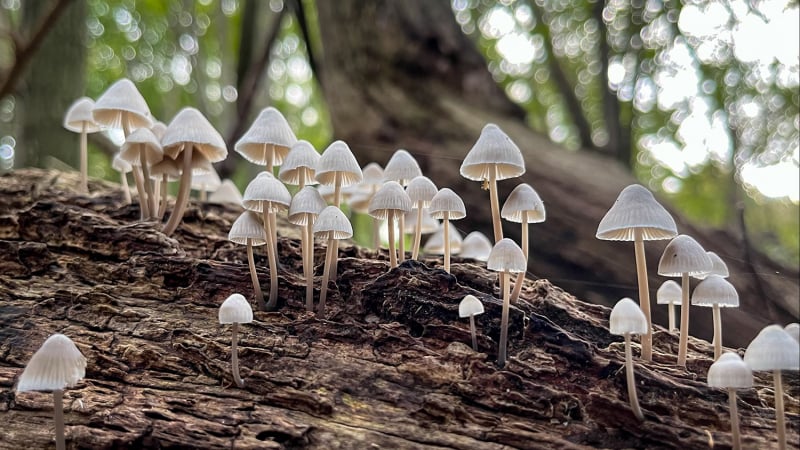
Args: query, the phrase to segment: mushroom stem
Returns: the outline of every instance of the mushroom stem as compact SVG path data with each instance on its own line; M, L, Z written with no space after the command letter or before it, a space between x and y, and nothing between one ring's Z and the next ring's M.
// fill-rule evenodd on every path
M199 194L199 200L204 203L207 202L207 193L205 184L204 183L201 187Z
M314 263L313 254L313 222L310 217L305 227L303 236L305 240L304 245L305 260L304 261L304 272L306 280L306 307L307 311L313 311L313 267Z
M638 400L634 375L634 371L631 346L631 337L630 333L624 333L625 343L625 358L626 372L627 390L631 408L635 416L640 420L644 420L644 417L640 408Z
M470 328L472 343L473 350L477 352L478 350L477 343L476 328L474 314L470 314Z
M238 342L238 333L239 323L235 322L232 325L231 357L233 378L237 386L241 388L244 386L243 380L240 377L239 370L237 340Z
M445 211L443 214L444 244L444 268L446 272L450 273L450 235L449 216L449 212Z
M376 251L380 248L380 220L373 217L372 220L372 232L373 246Z
M495 243L499 242L503 237L502 225L500 221L499 202L497 190L496 167L492 167L489 171L488 187L490 195L490 203L492 212L493 228Z
M140 220L144 220L149 217L149 211L143 177L141 169L136 166L133 166L131 171L133 175L134 182L137 192L138 197L138 201L140 208Z
M271 226L270 214L268 211L269 208L265 205L262 211L262 215L266 229L267 247L267 252L270 276L270 291L269 300L265 307L267 311L275 309L277 305L278 282L277 271L275 261L276 257L275 252L275 248Z
M688 341L689 315L689 273L682 273L682 280L681 315L678 359L677 364L685 368L686 364Z
M394 210L389 209L388 212L387 222L388 222L389 245L390 267L391 268L397 267L397 262L395 250L395 241L394 214Z
M65 427L63 411L63 390L59 389L53 390L54 408L55 434L56 444L56 450L65 450Z
M527 211L523 210L521 214L522 214L521 246L526 260L526 267L529 257L529 253L528 249L529 245L528 238L528 234ZM512 292L510 301L513 305L517 303L519 297L526 272L520 272L517 276L514 284L514 288Z
M334 260L336 241L333 237L333 232L329 232L329 236L326 253L325 265L323 271L323 278L321 286L320 301L317 312L317 318L323 318L325 310L327 293L330 276L330 271L332 268L332 264Z
M781 372L780 370L773 370L774 386L775 409L776 413L776 425L778 437L778 446L779 450L786 450L786 432L784 408L783 391Z
M341 176L341 172L337 171L334 174L334 204L337 208L340 207L341 201L341 182L342 184Z
M714 359L715 361L720 357L721 353L722 330L721 327L721 313L719 304L714 303L713 306L713 318L714 340Z
M423 209L423 202L418 200L417 205L417 219L415 224L414 233L414 241L412 251L412 259L417 260L419 253L419 249L421 242L421 232Z
M265 165L265 169L269 174L274 175L274 145L265 143L263 149L264 149Z
M668 324L670 333L675 330L676 330L675 321L675 313L674 304L670 303L668 305Z
M88 193L88 152L87 143L86 122L83 122L80 137L80 160L81 180L80 189L82 193Z
M131 198L130 189L126 173L121 171L121 184L123 189L123 193L124 201L126 205L130 204L132 200Z
M643 313L647 321L647 333L641 336L642 349L641 358L646 361L652 361L652 327L649 292L645 254L643 237L641 228L634 228L634 236L635 258L636 263L640 306Z
M277 258L278 252L278 248L277 225L277 214L274 210L269 213L270 229L272 233L273 250L274 249L276 269L280 263Z
M728 388L729 404L729 411L732 433L732 446L733 450L741 450L741 444L737 403L737 398L736 389L732 388Z
M502 271L500 275L501 279L502 292L503 302L501 320L501 331L498 355L498 364L501 368L505 366L507 349L508 325L509 318L510 300L508 288L508 271Z
M163 232L168 236L172 234L177 228L181 221L186 207L188 203L192 176L191 158L194 145L187 145L183 152L183 164L181 177L177 196L174 208L164 228Z
M263 296L255 267L253 251L252 240L251 238L247 238L246 241L248 262L250 274L254 289L254 293L258 307L261 311L266 311L266 305L264 301Z
M160 203L157 214L157 219L160 221L163 217L165 213L167 208L168 198L168 175L164 174L161 181L160 186L161 191L160 198Z
M140 198L140 203L144 201L146 208L147 216L148 220L154 218L156 212L155 210L154 201L153 186L150 177L149 167L145 153L144 144L140 144L140 161L146 198Z
M405 214L401 212L398 216L398 242L399 240L398 253L399 253L398 262L400 263L404 262L405 258Z
M152 178L153 192L153 197L150 205L150 209L151 215L153 219L159 220L162 218L158 214L160 202L161 184L161 179L157 178Z

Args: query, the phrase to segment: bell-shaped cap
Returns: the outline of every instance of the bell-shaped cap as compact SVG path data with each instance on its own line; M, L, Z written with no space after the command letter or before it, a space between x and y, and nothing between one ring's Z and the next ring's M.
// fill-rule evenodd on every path
M421 175L412 179L408 184L406 191L412 203L412 208L417 209L421 201L423 208L428 208L433 198L438 192L437 186L427 177Z
M243 195L243 204L246 209L258 212L262 212L266 209L269 213L287 209L291 202L291 195L285 185L268 172L262 171L248 184Z
M477 297L468 294L463 298L459 304L459 317L463 318L481 314L485 313L484 312L484 308L482 303Z
M362 168L362 174L363 178L361 183L370 189L374 187L376 190L382 186L384 182L384 169L378 164L374 162L371 162Z
M155 120L150 128L151 132L157 137L159 141L163 138L164 134L166 133L167 125L160 121Z
M520 247L512 240L508 238L503 238L494 245L487 261L487 270L515 273L525 272L527 269L527 261Z
M487 261L493 247L491 242L486 235L478 231L473 231L465 237L462 243L462 248L459 256L463 258L470 258L479 261Z
M187 107L179 111L170 123L167 128L161 142L165 154L174 159L189 145L193 145L195 151L200 153L211 163L222 161L227 157L227 149L223 138L200 111L191 107Z
M789 324L784 327L784 331L785 331L797 341L800 342L800 323L794 322L796 323L791 323Z
M92 112L95 104L93 100L87 97L81 97L72 103L65 114L64 118L63 125L67 130L79 133L83 132L88 133L92 133L100 131L100 126L96 123Z
M422 208L422 217L420 233L422 236L436 232L440 227L440 222L432 218L426 208ZM405 226L404 233L411 233L415 231L417 219L420 209L414 208L405 213L405 217L404 224Z
M712 306L716 304L721 307L739 307L739 296L734 286L724 278L718 275L710 275L699 283L694 289L691 300L691 305L702 306Z
M523 212L526 212L526 223L539 223L545 221L546 217L546 213L544 205L537 192L527 183L523 183L514 188L507 198L501 210L501 217L511 222L521 223L523 219Z
M747 348L744 357L745 363L754 371L795 370L800 370L800 344L779 325L769 325L763 329L751 342Z
M713 387L726 389L730 388L739 389L749 388L753 386L753 377L751 368L746 364L738 354L731 352L724 352L709 368L707 376L707 383L709 387Z
M315 173L320 155L308 141L302 140L298 140L290 149L279 170L278 178L286 184L295 185L300 185L301 174L304 179L304 185L311 185L318 184L315 178Z
M496 172L496 180L518 177L525 173L524 159L519 148L497 125L491 123L484 126L478 139L464 159L460 168L460 174L465 178L476 181L489 180L491 171Z
M449 220L458 220L466 217L466 210L463 200L454 192L448 188L443 188L437 192L431 201L429 208L430 215L435 219L444 219L446 213Z
M234 293L227 298L222 304L219 309L218 316L220 324L245 323L249 323L253 321L253 314L252 309L249 303L243 295L236 293Z
M412 209L411 200L401 185L395 181L390 181L385 183L376 193L371 200L368 207L368 214L374 218L379 219L386 219L390 210L403 214Z
M402 186L406 186L413 179L423 174L415 158L407 151L403 149L398 149L392 156L384 168L384 181L396 181Z
M729 275L728 268L726 264L715 252L711 251L706 252L712 263L712 267L711 271L707 274L702 275L698 275L697 278L702 279L710 275L719 275L726 279Z
M357 160L352 152L345 142L338 140L329 145L323 153L317 165L315 177L320 184L327 185L334 185L338 172L340 181L340 186L344 187L356 184L361 182L363 178L363 174Z
M262 224L259 220L257 214L252 211L246 210L233 223L229 232L228 240L241 245L246 245L249 238L251 246L258 246L266 244L266 236L264 228Z
M429 237L423 247L423 252L427 254L440 255L444 255L444 224L441 224L438 230ZM450 253L451 255L455 255L459 254L462 248L463 239L461 234L451 221L448 225L449 229Z
M313 234L324 234L324 237L340 240L352 237L353 233L351 223L341 210L335 206L326 206L319 214L313 226Z
M128 78L123 78L112 84L96 101L92 113L96 123L112 128L126 128L130 131L140 128L149 128L152 124L151 112L144 98L133 83Z
M221 182L220 186L209 195L208 200L210 203L223 204L231 204L243 206L243 198L241 193L233 181L229 179L226 179Z
M611 312L609 322L609 330L611 334L619 335L632 334L646 334L648 329L647 320L644 314L638 305L631 299L626 297L621 299L616 303Z
M159 162L163 159L164 155L161 144L157 138L149 128L138 128L128 135L120 150L120 157L134 166L141 166L141 155L144 154L146 163L151 166Z
M374 193L366 192L359 188L351 191L351 195L344 197L348 206L350 207L351 211L364 214L368 213L369 204L374 196Z
M176 181L180 179L181 173L181 168L177 161L168 157L165 157L151 167L150 172L152 178L161 180L165 174L167 177L167 181Z
M132 168L130 163L121 158L119 153L117 153L112 160L111 167L116 171L122 173L126 173L131 172Z
M597 239L609 240L634 241L634 229L640 228L643 240L658 240L674 238L677 234L677 228L673 218L665 208L657 202L652 193L641 185L635 184L628 186L622 190L615 202L608 211L599 224L596 235Z
M247 160L256 164L263 165L267 163L268 156L271 152L273 166L279 166L283 162L291 147L297 142L297 138L283 115L275 107L267 107L260 112L248 130L237 142L234 147L235 151L239 153Z
M658 270L658 275L669 276L680 276L684 273L691 275L707 274L712 268L712 262L701 245L691 237L686 235L679 235L668 243L660 259Z
M672 280L666 280L659 288L656 295L657 299L657 304L669 304L678 305L682 304L682 289L679 284Z
M318 191L314 187L306 186L295 194L291 202L288 214L288 219L290 223L301 226L306 225L311 218L316 218L327 205L327 204Z
M217 190L221 186L222 182L216 170L211 166L209 171L192 177L191 189L200 191L213 192Z
M85 376L86 360L70 338L62 334L52 334L34 354L21 375L16 388L16 392L62 390L66 387L70 387L74 385Z

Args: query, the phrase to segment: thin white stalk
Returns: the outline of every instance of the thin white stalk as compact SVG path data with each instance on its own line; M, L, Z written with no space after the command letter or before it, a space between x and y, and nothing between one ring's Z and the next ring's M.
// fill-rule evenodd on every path
M158 215L159 208L161 195L161 179L156 177L151 179L153 186L153 197L150 206L150 211L153 219L161 221L161 216Z
M208 198L205 184L204 184L200 186L199 196L199 200L204 203L207 202L207 198Z
M168 203L168 177L165 173L162 177L160 189L161 189L160 199L160 203L159 208L157 214L157 219L160 221L163 217L166 211Z
M423 202L418 200L417 205L417 212L418 210L414 231L414 241L412 251L412 259L418 260L419 253L419 249L421 242L421 232L423 209Z
M713 306L713 314L714 344L714 362L721 356L722 344L722 336L721 319L720 308L719 304L714 303Z
M188 203L192 176L191 157L192 157L193 145L190 144L185 146L183 153L183 165L179 188L174 208L167 222L163 231L165 235L170 235L176 230L182 219L186 207Z
M473 350L477 352L478 350L477 342L476 329L475 320L474 315L470 315L470 328L472 343Z
M267 310L274 310L277 305L278 283L275 249L272 231L270 223L271 223L267 205L264 205L262 212L262 216L266 230L267 245L266 243L270 277L270 291L269 300L266 306Z
M388 210L388 215L387 219L388 223L389 243L390 268L397 267L397 262L395 249L395 245L394 210Z
M682 273L682 291L681 316L678 360L677 362L679 366L686 367L686 363L688 347L689 312L689 273Z
M450 253L451 249L450 242L450 237L449 230L450 232L449 219L449 212L445 211L443 216L444 242L444 268L446 272L450 273Z
M154 200L153 187L150 177L149 166L146 157L144 144L139 144L139 156L143 178L143 182L146 198L140 198L140 203L144 202L147 213L147 218L151 219L155 216L155 212L153 200Z
M492 212L493 228L495 243L499 242L503 237L502 225L500 221L499 202L497 190L496 167L492 167L489 172L488 188L490 195L490 203Z
M507 354L508 326L509 318L510 300L508 288L508 280L509 272L505 271L500 273L501 281L503 302L501 320L501 331L498 355L498 364L501 368L505 366Z
M528 228L529 230L527 215L527 211L522 211L521 243L524 256L526 260L526 268L529 259L529 255ZM517 303L525 277L526 273L523 271L518 274L515 281L514 288L512 292L510 301L513 305Z
M729 411L732 433L732 444L733 450L741 450L741 444L739 420L738 414L736 389L732 388L728 388L729 404Z
M126 172L121 172L121 183L123 190L124 204L128 205L132 202L129 185Z
M234 380L237 386L241 388L245 386L240 376L239 370L238 355L238 350L237 346L238 342L238 331L239 323L234 322L232 326L231 356L232 364L232 371Z
M323 278L321 286L320 301L318 306L317 315L318 318L323 318L325 313L326 301L329 280L330 278L330 271L332 268L332 264L335 259L336 252L334 248L336 245L336 241L333 237L333 232L329 232L329 236L326 255L325 265L323 271Z
M140 208L140 220L146 220L149 216L149 212L146 194L142 172L140 167L133 166L131 172L133 175L134 183L137 191L138 201Z
M633 362L632 358L631 341L630 333L624 333L625 343L625 356L626 372L627 390L631 408L635 416L640 420L644 420L644 417L639 405L635 382Z
M65 427L63 411L63 390L58 389L53 391L54 405L55 436L57 450L65 450Z
M786 450L786 431L784 407L783 391L781 371L779 370L773 371L774 383L775 410L776 412L776 423L778 438L778 444L779 450Z
M668 305L668 321L669 329L670 333L676 330L675 319L675 311L674 304L670 303Z
M652 324L650 306L649 290L643 237L641 228L634 228L634 235L635 256L639 293L640 307L647 321L647 333L641 336L642 349L641 358L646 361L652 361Z
M341 208L342 193L341 195L342 173L337 171L334 176L334 203L337 208ZM338 273L338 241L334 241L336 258L334 258L330 271L332 280L335 281Z
M402 211L398 213L398 235L399 239L398 252L399 253L398 262L400 263L404 262L405 258L405 215Z
M270 144L262 144L264 145L263 149L265 158L265 170L270 174L274 175L274 147Z
M263 311L267 310L263 297L255 266L254 259L252 242L252 238L247 238L246 242L247 248L248 265L254 289L255 298L259 309Z
M88 150L87 141L86 122L83 122L80 137L80 162L81 180L80 189L82 193L88 193Z
M306 281L306 307L307 311L314 311L313 300L313 277L314 255L313 251L314 247L313 242L313 222L309 216L305 229L305 236L306 240L305 243L306 263L305 261L304 266Z

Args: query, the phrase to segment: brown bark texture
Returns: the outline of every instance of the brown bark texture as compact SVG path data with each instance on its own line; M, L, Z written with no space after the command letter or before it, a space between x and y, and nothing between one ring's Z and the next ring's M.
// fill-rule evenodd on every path
M217 308L229 294L240 291L253 302L245 247L227 241L227 231L240 212L232 207L192 203L174 237L165 237L157 223L138 223L138 206L123 205L118 186L92 180L89 196L77 195L78 175L29 169L0 177L0 449L53 448L52 397L47 393L15 393L14 386L27 361L48 335L59 331L71 337L88 360L86 378L64 392L67 448L348 449L456 449L707 448L712 439L720 449L731 445L725 391L705 386L705 374L712 361L713 347L707 342L691 338L687 369L675 367L676 337L658 326L654 335L654 362L635 361L638 393L646 422L636 421L627 404L622 337L607 333L609 308L580 301L548 280L526 280L519 302L510 310L509 361L502 371L495 365L501 310L496 276L482 264L454 257L451 275L442 270L442 259L409 260L390 271L387 251L375 252L344 244L339 251L339 277L331 287L326 316L321 320L305 310L299 232L284 223L280 231L279 310L255 313L255 322L240 327L239 356L244 389L233 386L230 365L230 328L218 325ZM744 448L769 448L776 443L771 377L757 375L755 388L738 392ZM479 353L471 350L469 322L457 319L458 302L468 293L484 301L486 313L477 317ZM797 446L800 423L797 374L787 374L788 441ZM315 281L321 280L324 247L318 243L315 250ZM265 256L257 254L258 275L264 287L269 281Z

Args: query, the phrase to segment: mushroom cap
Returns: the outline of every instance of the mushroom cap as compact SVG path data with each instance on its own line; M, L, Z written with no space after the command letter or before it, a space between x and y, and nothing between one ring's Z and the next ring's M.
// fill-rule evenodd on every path
M369 204L374 196L374 193L359 188L357 189L349 190L350 194L349 196L343 197L352 211L364 214L368 213ZM361 184L353 186L362 186Z
M742 389L752 387L753 383L753 377L751 368L747 365L737 353L729 352L724 352L709 368L707 376L707 383L709 387Z
M281 166L279 171L278 178L285 183L292 185L299 185L301 172L304 176L305 185L318 184L314 177L320 155L308 141L302 140L298 140L290 149Z
M65 114L64 118L63 125L67 130L79 133L83 132L88 133L92 133L100 131L100 127L95 121L92 111L95 105L94 101L90 98L86 97L81 97L72 103Z
M413 179L422 175L419 165L414 157L407 151L403 149L398 149L392 156L384 168L384 181L397 181L401 186L405 186Z
M389 210L391 210L402 213L408 212L412 209L411 200L401 185L395 181L388 181L377 191L371 200L368 207L368 214L374 218L383 220L387 218Z
M648 329L647 320L639 305L631 299L626 297L621 299L616 303L611 312L609 322L609 330L611 334L619 335L630 334L646 334Z
M508 238L503 238L494 245L487 260L487 269L494 271L503 271L513 273L521 273L526 271L527 267L527 261L521 248L512 240Z
M228 240L241 245L246 245L249 238L251 246L258 246L266 244L266 236L264 228L256 213L252 211L246 210L236 219L232 225L228 235Z
M182 152L187 145L193 145L195 150L200 153L211 163L222 161L227 157L228 152L223 138L200 111L191 107L185 107L177 113L168 126L161 140L164 153L174 159Z
M712 267L711 271L707 274L697 275L696 278L703 279L710 275L718 275L726 278L730 275L726 264L715 252L711 251L707 251L707 255L708 255L712 262Z
M216 170L210 165L210 170L201 174L193 176L190 188L193 190L202 190L208 192L214 192L221 186L222 182Z
M243 206L243 198L238 188L233 181L229 179L226 179L221 182L220 186L209 195L208 200L210 203L223 204L233 204Z
M291 195L285 185L268 172L262 170L247 186L243 195L243 205L246 209L258 212L262 212L266 208L268 212L275 212L287 209L291 202Z
M762 329L747 347L744 357L744 361L753 371L800 370L800 344L779 325L769 325Z
M678 235L669 242L664 250L659 263L658 274L665 276L681 276L684 272L690 275L707 274L712 268L712 262L701 245L691 237L687 235Z
M659 288L656 295L657 299L657 304L674 304L678 305L682 304L682 289L679 284L672 280L666 280Z
M800 324L796 322L794 323L787 324L784 330L785 331L797 341L800 342Z
M446 213L448 213L448 220L457 220L466 217L466 210L463 200L454 192L448 188L443 188L437 192L430 202L429 211L432 218L437 219L444 219Z
M691 305L702 306L712 306L716 304L721 307L739 307L739 296L734 286L724 278L718 275L710 275L699 283L695 288L692 294Z
M469 294L464 296L459 305L459 317L463 318L484 313L484 307L481 301L476 297Z
M126 173L131 172L132 168L131 164L120 157L119 153L117 153L112 160L111 167L116 171L122 173Z
M181 173L181 169L177 161L168 157L166 157L153 165L150 169L151 178L162 179L166 173L168 181L176 181L180 179Z
M520 150L517 146L497 125L490 123L484 126L478 139L464 159L460 168L460 174L465 178L476 181L488 180L490 171L496 171L496 181L520 176L525 173L524 159Z
M677 234L677 228L673 218L665 208L657 202L652 193L641 185L633 184L623 189L614 203L602 219L598 226L596 237L603 240L611 240L634 241L634 229L641 229L643 240L658 240L674 238Z
M144 152L146 164L153 166L164 158L164 153L161 145L158 139L149 128L138 128L128 135L119 152L120 157L134 166L141 166L140 154Z
M288 213L288 219L290 223L302 226L307 224L310 218L316 218L327 205L327 204L315 187L306 186L295 194L291 201Z
M273 165L281 165L293 145L297 142L297 138L285 118L280 111L273 107L267 107L260 112L247 131L236 143L234 147L235 151L239 153L247 160L255 164L264 165L267 161L267 155L272 151Z
M434 233L440 228L440 222L432 218L426 208L422 208L422 217L420 234L424 235ZM405 218L404 222L405 227L404 232L411 233L415 231L417 219L420 209L414 208L405 213Z
M422 202L422 208L428 208L433 197L437 194L438 190L437 186L427 177L421 175L412 179L408 184L406 191L412 203L412 209L416 209L419 205L418 202Z
M374 162L371 162L362 168L362 184L367 185L371 188L371 187L380 188L384 182L384 169L378 164Z
M151 113L145 100L134 84L128 78L122 78L111 85L96 101L92 112L95 123L113 128L123 128L123 119L130 130L141 128L149 128L152 124Z
M427 254L444 255L444 224L441 224L438 230L429 237L423 247L423 252ZM460 253L463 241L461 233L457 229L451 221L448 225L449 229L450 251L451 255L455 255Z
M336 173L340 173L341 186L344 187L359 183L363 180L363 175L360 167L354 155L346 143L340 140L337 140L330 144L322 154L317 166L315 176L316 180L321 184L326 185L332 185L335 183Z
M220 307L218 312L219 324L245 323L249 323L253 321L253 312L249 303L243 295L238 293L234 293L225 300Z
M62 334L53 334L47 339L31 358L20 377L16 388L16 392L61 390L74 385L85 376L86 360L70 338Z
M150 129L153 133L159 140L160 141L163 137L166 131L167 127L167 125L160 121L156 120L156 122L155 120L150 128Z
M461 251L459 256L463 258L470 258L479 261L487 261L491 252L493 245L486 235L478 231L474 231L470 233L463 239Z
M335 206L326 206L319 214L313 226L313 234L326 233L326 237L339 240L351 238L353 234L351 223L341 210Z
M526 217L527 223L539 223L545 221L546 217L545 207L537 192L531 186L526 183L522 183L514 188L507 198L501 210L501 217L511 222L522 223L522 213L526 211Z

